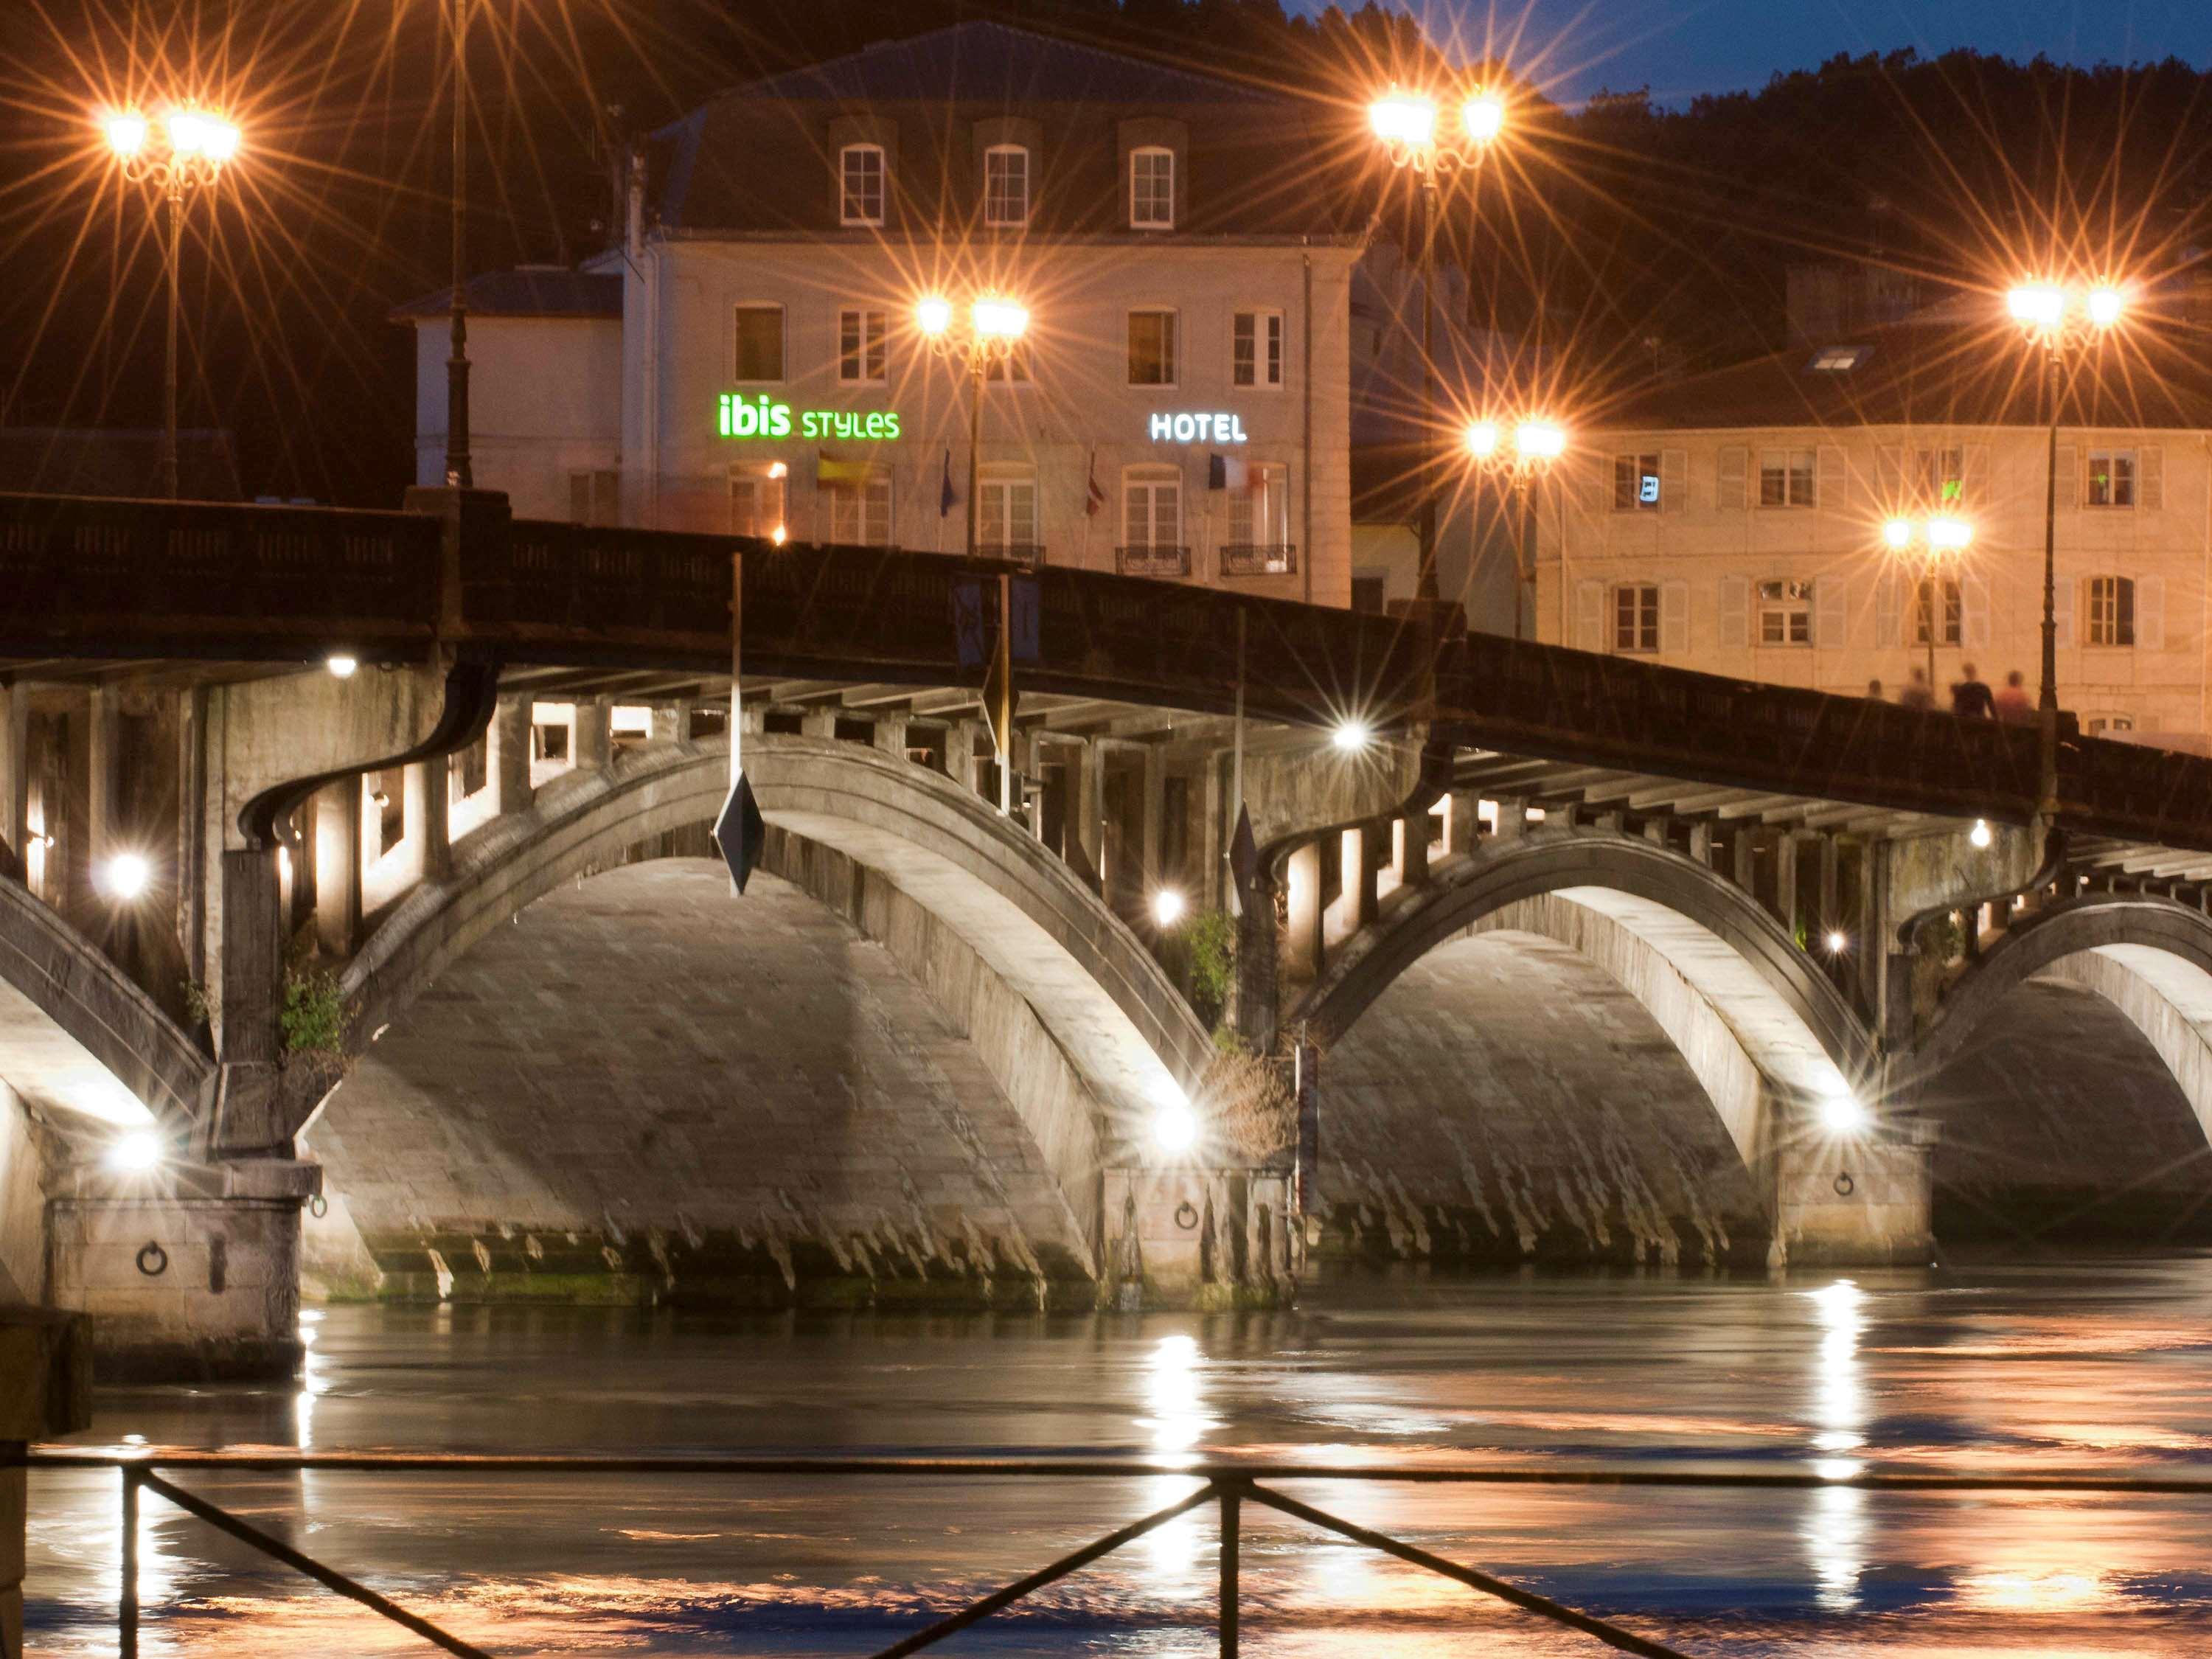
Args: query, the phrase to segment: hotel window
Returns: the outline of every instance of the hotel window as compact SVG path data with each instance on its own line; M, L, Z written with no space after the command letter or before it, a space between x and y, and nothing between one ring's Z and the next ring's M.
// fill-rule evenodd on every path
M733 469L729 478L730 530L732 534L781 539L786 529L787 469L783 462L776 462L764 465Z
M886 167L884 149L875 143L843 146L840 152L841 221L843 225L879 227L884 223Z
M1963 503L1964 454L1959 447L1918 449L1911 453L1909 481L1914 501L1954 509Z
M1763 507L1809 507L1814 504L1814 451L1808 449L1763 451L1760 455L1759 504Z
M2101 735L2115 732L2133 732L2136 728L2133 716L2122 714L2088 717L2083 727L2089 735Z
M1028 152L1024 147L1011 145L992 146L985 154L985 186L984 220L988 226L1019 226L1026 223L1030 213Z
M1174 386L1177 382L1176 313L1171 310L1140 310L1127 313L1127 355L1128 384L1134 386Z
M1152 552L1177 549L1182 545L1181 477L1174 471L1133 469L1123 475L1123 545L1133 551Z
M1232 385L1240 387L1279 387L1283 382L1284 318L1279 311L1245 311L1234 313L1232 323Z
M1618 586L1613 591L1613 642L1614 650L1626 653L1656 652L1659 647L1660 625L1660 590L1656 585L1641 584Z
M1283 465L1261 463L1249 465L1245 486L1229 490L1226 537L1224 546L1224 574L1281 574L1291 569L1286 468Z
M824 482L817 488L827 543L836 544L889 547L892 541L892 482L887 472L876 472L861 480Z
M570 521L586 526L611 526L620 523L620 474L615 470L572 471L569 475Z
M2088 618L2087 643L2093 646L2131 647L2136 643L2136 584L2130 579L2113 575L2090 578L2087 583Z
M882 384L887 378L886 351L887 313L880 309L848 308L840 311L838 379L841 384Z
M1036 483L1034 471L1027 468L985 467L979 483L977 535L979 550L986 554L1021 558L1030 558L1040 544Z
M785 377L784 307L779 304L748 304L734 307L732 378L740 382L781 382Z
M2087 492L2087 503L2089 507L2135 507L2137 501L2137 458L2133 451L2091 452L2088 458Z
M1130 156L1130 225L1138 228L1173 228L1175 222L1175 155L1171 150L1156 146L1135 149Z
M1613 507L1617 511L1657 510L1661 506L1660 456L1655 453L1616 455L1613 471Z
M1772 580L1758 583L1758 643L1763 646L1811 645L1813 586L1810 581Z
M1943 579L1937 586L1926 579L1915 583L1914 599L1913 643L1922 645L1930 644L1930 628L1934 605L1940 602L1942 609L1937 631L1932 643L1946 646L1960 646L1963 636L1963 605L1961 586L1956 580Z

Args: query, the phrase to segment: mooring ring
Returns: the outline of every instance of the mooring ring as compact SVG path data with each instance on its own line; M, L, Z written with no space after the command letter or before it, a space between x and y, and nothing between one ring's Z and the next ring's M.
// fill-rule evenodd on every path
M1833 1189L1840 1196L1849 1196L1855 1191L1856 1184L1854 1178L1849 1172L1838 1173L1833 1182Z
M1175 1213L1176 1223L1181 1228L1187 1231L1195 1228L1199 1224L1200 1212L1187 1199L1180 1203Z
M165 1273L169 1262L167 1253L156 1243L149 1241L137 1251L135 1264L143 1275L156 1278Z

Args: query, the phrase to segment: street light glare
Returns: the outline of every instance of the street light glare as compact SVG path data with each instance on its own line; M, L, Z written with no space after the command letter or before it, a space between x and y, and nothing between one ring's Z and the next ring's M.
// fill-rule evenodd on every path
M123 160L134 159L143 150L150 133L149 124L144 116L135 112L112 112L103 117L100 125L105 139L113 155Z
M1029 320L1027 309L1010 300L990 297L975 300L971 309L971 322L975 331L979 338L1011 341L1019 339L1024 334Z
M1152 917L1156 924L1162 927L1171 927L1184 916L1188 903L1181 890L1171 888L1162 888L1154 893L1152 902Z
M111 1169L127 1173L143 1173L152 1170L161 1161L163 1148L160 1136L151 1130L140 1130L124 1134L110 1144L106 1155L106 1161Z
M1986 819L1977 819L1969 833L1968 838L1971 845L1978 849L1986 849L1992 844L1993 833Z
M1949 551L1961 550L1970 545L1973 538L1972 526L1967 520L1951 515L1940 515L1929 520L1926 526L1926 535L1930 549Z
M1155 1141L1162 1151L1172 1156L1189 1152L1197 1140L1199 1125L1195 1115L1187 1104L1172 1103L1161 1105L1155 1114L1152 1126Z
M2067 295L2062 289L2050 284L2025 284L2012 289L2008 295L2008 306L2012 316L2023 324L2042 330L2056 330L2063 322L2067 304Z
M133 853L120 853L109 859L105 870L105 886L111 896L122 900L134 900L143 896L150 884L152 872L149 862L143 855Z
M1910 546L1913 538L1913 526L1909 520L1896 518L1884 523L1882 532L1885 542L1893 550L1901 550Z
M1869 1127L1870 1117L1864 1105L1847 1091L1830 1094L1822 1100L1820 1109L1823 1124L1832 1133L1841 1135L1857 1133Z
M2118 289L2102 287L2091 291L2087 299L2087 312L2093 325L2100 329L2109 329L2120 321L2125 309L2125 297Z
M1437 115L1436 106L1427 98L1401 91L1394 91L1370 105L1370 118L1375 134L1384 142L1424 149L1433 141Z
M941 337L950 329L953 309L949 301L939 295L929 295L920 301L915 307L915 322L921 332L932 337Z
M1838 929L1832 929L1826 933L1826 947L1832 956L1840 956L1849 948L1849 935Z
M1364 722L1356 719L1348 719L1339 723L1332 735L1333 744L1340 751L1350 753L1364 749L1371 739L1371 731Z
M1566 434L1561 427L1549 422L1534 421L1522 422L1516 431L1516 446L1521 455L1530 459L1550 460L1558 459L1564 452L1566 443Z
M1479 143L1488 143L1498 137L1505 123L1506 112L1504 101L1495 94L1481 91L1469 97L1463 105L1461 112L1463 126L1469 138Z
M1494 422L1481 421L1469 424L1466 430L1464 441L1468 453L1478 459L1488 459L1497 452L1500 440L1499 429Z
M325 665L328 671L335 678L344 679L351 678L358 668L358 659L349 653L333 653L327 658Z

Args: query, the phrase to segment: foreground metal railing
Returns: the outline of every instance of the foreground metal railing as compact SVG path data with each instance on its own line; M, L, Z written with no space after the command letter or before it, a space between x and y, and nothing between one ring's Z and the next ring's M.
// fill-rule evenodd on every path
M1218 1651L1234 1656L1240 1648L1239 1583L1244 1506L1256 1504L1443 1577L1619 1651L1660 1659L1691 1659L1682 1650L1311 1505L1273 1488L1281 1482L1783 1491L1855 1490L1929 1494L2132 1493L2177 1497L2212 1497L2212 1477L1859 1474L1838 1480L1809 1474L1546 1468L1360 1468L1212 1462L1181 1467L1137 1461L627 1457L374 1454L168 1452L131 1455L58 1449L35 1451L5 1466L40 1469L116 1469L121 1479L119 1650L122 1659L137 1659L139 1621L137 1536L142 1494L149 1492L463 1659L494 1656L168 1480L160 1471L465 1474L487 1477L546 1474L793 1477L805 1479L1109 1480L1187 1478L1200 1483L1191 1493L1076 1550L882 1650L874 1659L894 1659L928 1648L1185 1515L1212 1504L1220 1512Z

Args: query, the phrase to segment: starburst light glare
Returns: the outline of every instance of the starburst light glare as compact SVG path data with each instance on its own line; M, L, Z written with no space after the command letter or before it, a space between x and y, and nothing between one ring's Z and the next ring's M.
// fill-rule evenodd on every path
M1521 455L1528 459L1540 460L1557 459L1564 452L1567 438L1564 428L1551 422L1532 421L1521 423L1516 431L1516 447Z
M928 295L920 301L915 307L915 322L921 332L933 337L943 336L950 329L952 315L951 302L939 295Z
M104 886L110 896L123 900L133 900L143 896L150 883L152 872L149 860L142 854L126 852L116 854L106 862L104 872Z
M1985 819L1977 819L1969 833L1968 838L1972 845L1978 849L1985 849L1992 844L1993 836L1990 827Z
M1899 518L1888 520L1884 524L1882 532L1885 542L1891 549L1901 550L1910 545L1913 538L1913 526L1910 520Z
M1469 453L1477 459L1488 459L1495 454L1500 441L1499 429L1494 422L1480 421L1468 424L1464 435L1465 446Z
M128 160L137 157L143 149L150 135L149 123L143 115L133 111L109 112L100 118L100 125L104 138L112 152L120 159Z
M2008 307L2011 315L2023 324L2045 331L2057 328L2063 320L2068 299L2063 289L2045 283L2017 286L2008 294Z
M163 1146L160 1135L151 1130L139 1130L121 1135L109 1144L104 1160L111 1169L124 1172L143 1173L155 1168L162 1160Z
M1017 340L1024 334L1030 316L1025 307L1004 298L988 297L975 301L971 309L971 324L978 338L1007 340Z
M335 678L343 679L352 678L358 667L358 660L352 653L340 652L331 654L326 659L325 665L329 673Z
M1333 745L1340 751L1350 753L1364 749L1371 740L1372 732L1364 722L1356 719L1348 719L1338 723L1332 734Z
M1870 1126L1870 1116L1863 1104L1847 1091L1828 1095L1820 1103L1820 1117L1823 1124L1831 1133L1840 1135L1860 1133Z
M1841 955L1849 948L1849 935L1838 929L1832 929L1826 935L1826 945L1831 955Z
M1430 100L1413 94L1395 90L1370 104L1369 112L1373 132L1383 141L1419 149L1433 142L1437 115L1436 106Z
M2086 303L2086 310L2092 324L2101 330L2110 328L2120 321L2125 309L2125 298L2119 289L2110 287L2101 287L2089 292Z
M1194 1145L1198 1137L1198 1121L1188 1105L1180 1103L1170 1103L1161 1105L1155 1113L1152 1126L1154 1139L1162 1151L1170 1155L1178 1155L1188 1152Z
M1464 101L1461 112L1462 125L1468 137L1476 143L1486 144L1498 137L1505 124L1506 112L1504 101L1497 94L1486 91L1479 91Z
M1187 901L1180 890L1171 888L1161 888L1155 892L1152 900L1152 913L1155 923L1161 927L1171 927L1183 917L1187 910Z
M1927 540L1932 549L1948 551L1963 550L1971 544L1973 536L1972 526L1966 520L1950 515L1940 515L1929 520L1925 527Z

